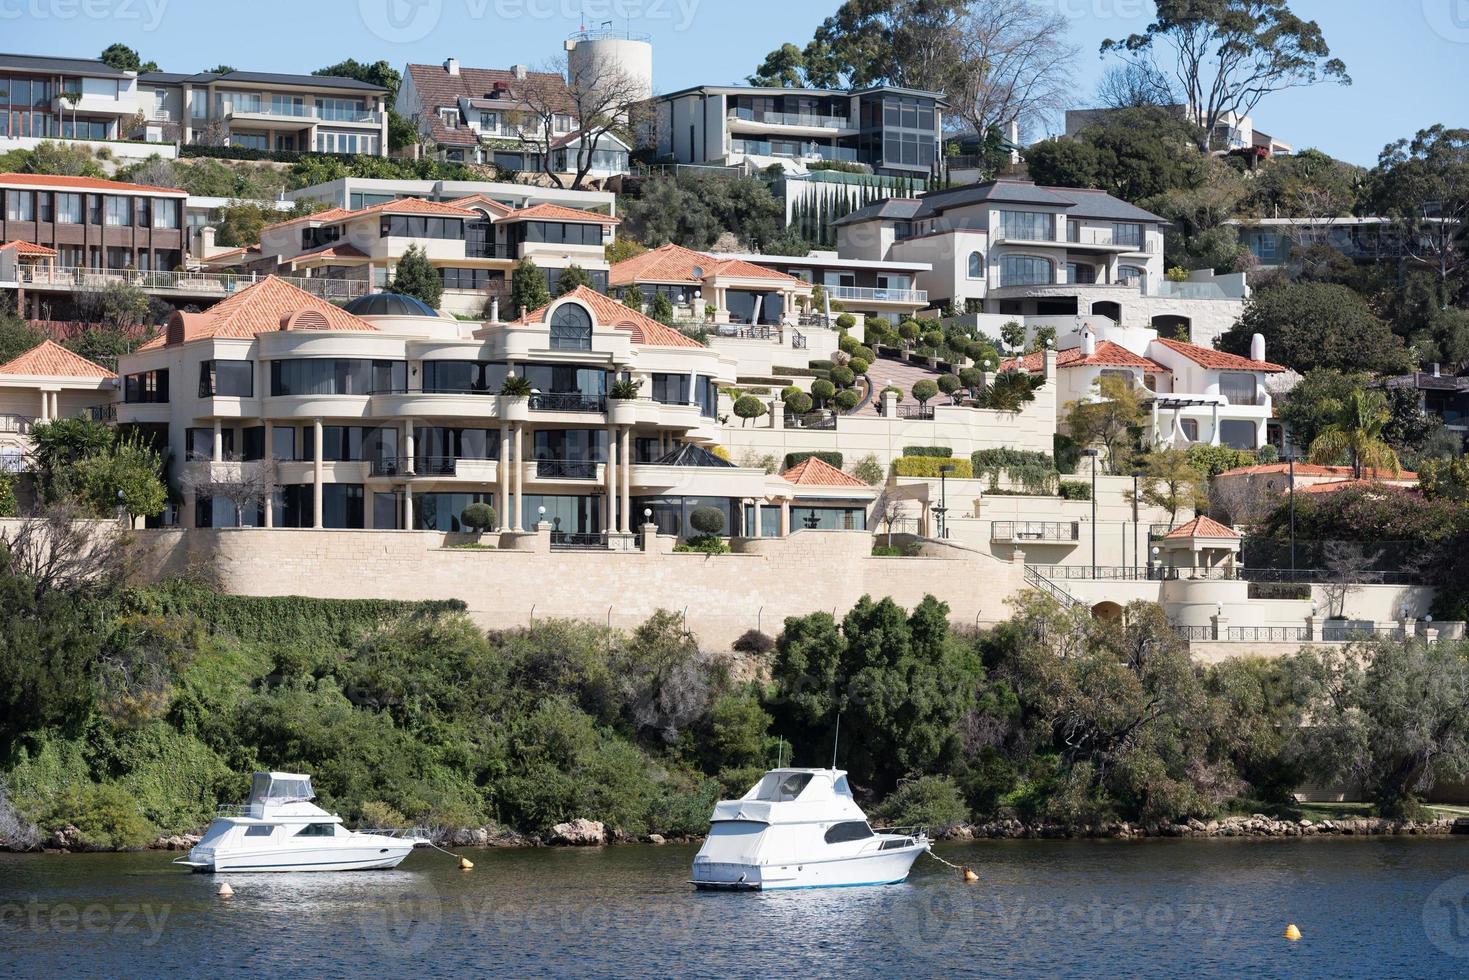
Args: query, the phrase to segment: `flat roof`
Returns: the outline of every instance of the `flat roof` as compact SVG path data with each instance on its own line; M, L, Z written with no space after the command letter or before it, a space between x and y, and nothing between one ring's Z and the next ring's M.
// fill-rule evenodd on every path
M25 71L57 72L118 78L123 77L131 77L129 73L117 69L98 59L94 59L10 53L0 53L0 67Z
M759 264L777 265L782 264L815 266L837 266L846 268L879 270L892 269L904 271L925 272L932 270L932 263L841 258L836 251L814 251L805 256L789 256L755 253L711 252L707 254L720 258L737 259Z
M205 72L189 75L165 72L154 72L144 73L139 76L140 81L147 83L177 84L185 82L195 84L232 83L279 84L305 87L349 90L379 94L387 91L384 87L341 76L322 76L246 71L235 71L223 74Z
M653 97L655 102L698 93L709 93L732 94L751 93L824 97L850 97L890 92L896 94L932 99L943 107L949 104L944 93L893 86L877 86L851 90L833 89L790 88L774 86L731 85L706 84L692 86Z

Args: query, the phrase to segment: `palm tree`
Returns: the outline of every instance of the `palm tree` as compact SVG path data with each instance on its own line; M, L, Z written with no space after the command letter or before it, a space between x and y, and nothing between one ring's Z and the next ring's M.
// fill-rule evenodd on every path
M1021 411L1025 403L1033 401L1035 397L1034 392L1046 380L1041 377L1032 378L1026 371L1012 369L1003 371L996 375L980 400L983 407L1004 412L1015 413Z
M1360 479L1365 468L1371 468L1375 474L1385 470L1396 476L1400 471L1400 465L1395 452L1381 436L1390 416L1385 397L1381 392L1357 390L1339 404L1333 418L1320 432L1309 447L1309 460L1314 463L1328 465L1345 455L1349 458L1354 477Z

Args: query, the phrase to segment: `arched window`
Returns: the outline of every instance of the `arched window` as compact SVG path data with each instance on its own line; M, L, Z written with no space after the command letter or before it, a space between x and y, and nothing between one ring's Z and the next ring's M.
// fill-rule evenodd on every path
M1054 267L1051 261L1039 257L1024 255L1004 255L1000 261L1000 286L1052 284L1054 280Z
M1140 267L1128 265L1120 265L1117 270L1117 274L1119 282L1125 284L1136 284L1145 282L1146 276L1146 270Z
M985 276L985 262L983 254L978 251L970 252L968 259L968 267L967 276L971 279L983 279Z
M591 350L592 321L590 315L585 308L578 303L568 302L559 306L553 314L550 327L550 345L552 349L563 350Z

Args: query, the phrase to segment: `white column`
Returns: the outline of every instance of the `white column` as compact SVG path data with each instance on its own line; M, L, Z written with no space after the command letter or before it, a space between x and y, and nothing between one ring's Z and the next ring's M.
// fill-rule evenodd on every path
M411 484L405 484L403 498L403 528L406 530L413 530L413 497Z
M217 463L223 461L222 420L216 419L213 423L212 446L211 457L212 461Z
M498 470L499 482L499 494L498 525L503 530L511 527L510 514L510 497L511 435L510 425L501 423Z
M620 458L626 462L620 469L621 485L621 503L620 528L623 533L631 533L631 521L630 480L631 465L628 461L632 459L631 446L631 427L624 427L621 434Z
M323 502L322 498L323 484L323 427L320 418L313 420L313 480L314 488L313 511L313 528L323 528Z
M512 476L513 486L512 515L512 528L516 531L522 530L522 521L525 470L523 457L524 435L523 424L517 423L514 428L514 456Z
M1216 401L1212 406L1212 424L1211 445L1216 446L1220 444L1219 421L1219 405Z
M790 502L789 498L785 498L780 501L780 511L779 532L781 537L787 537L790 533Z
M39 421L44 423L51 421L50 410L51 401L49 392L43 391L39 394L41 399L40 416Z
M51 394L52 405L51 416L54 419L60 419L62 416L60 404L60 392L58 391Z
M1152 436L1149 448L1153 448L1158 444L1160 436L1158 424L1159 420L1158 404L1155 399L1151 404L1151 432Z
M416 441L414 433L415 423L414 419L408 418L403 422L404 456L402 462L401 471L408 474L416 473L415 461L416 453Z
M616 497L619 485L617 479L618 433L616 427L609 425L606 430L607 447L606 454L606 465L604 485L604 513L602 526L607 533L612 533L619 527L617 513ZM626 460L622 460L622 465L626 467Z
M754 515L753 532L752 537L758 538L763 536L762 519L762 502L761 498L755 498L753 505Z
M258 465L272 467L271 472L274 472L273 463L273 437L274 423L270 420L264 420L264 442L263 461ZM263 504L263 526L268 529L273 527L273 521L274 487L271 487L266 494Z

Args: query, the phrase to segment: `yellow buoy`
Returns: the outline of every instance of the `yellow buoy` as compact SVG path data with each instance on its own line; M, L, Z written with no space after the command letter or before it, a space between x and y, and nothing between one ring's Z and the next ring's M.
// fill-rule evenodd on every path
M462 870L468 871L474 869L474 864L466 858L460 857L459 866Z
M971 883L979 881L979 875L970 868L966 866L961 869L962 880L966 883Z
M1295 924L1292 923L1287 925L1286 929L1284 933L1284 938L1290 941L1297 941L1302 938L1302 934Z
M232 888L227 882L222 882L217 890L217 895L222 898L228 898L233 896L234 892Z

